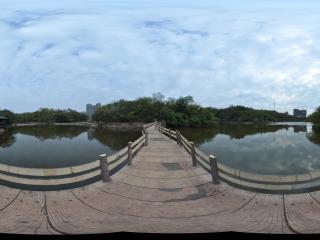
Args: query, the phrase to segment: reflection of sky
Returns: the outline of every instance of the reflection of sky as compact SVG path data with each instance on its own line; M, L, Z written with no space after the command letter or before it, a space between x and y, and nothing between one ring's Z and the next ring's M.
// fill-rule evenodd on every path
M35 137L22 134L16 134L16 142L8 148L0 148L0 163L4 164L13 165L24 167L47 168L70 166L72 166L94 161L98 159L98 155L105 153L110 154L114 152L110 147L102 144L95 139L88 140L87 132L84 132L76 137L72 138L60 137L57 139L51 139L41 140Z
M264 133L247 136L241 139L232 139L228 136L223 134L219 134L209 142L202 144L199 148L208 154L213 154L217 156L218 160L229 166L251 172L270 174L279 174L304 173L316 169L320 169L320 147L310 142L306 137L306 132L294 132L292 126L287 130L283 129L273 133Z

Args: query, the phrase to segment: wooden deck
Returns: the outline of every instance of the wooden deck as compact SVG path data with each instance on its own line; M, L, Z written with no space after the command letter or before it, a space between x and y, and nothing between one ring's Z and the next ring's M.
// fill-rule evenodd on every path
M320 192L315 192L304 194L279 195L256 193L235 188L223 183L217 185L211 184L211 176L200 167L193 167L191 158L184 148L177 145L174 141L150 128L149 133L149 144L141 150L133 160L132 165L127 166L111 177L112 181L107 183L99 182L80 188L69 190L40 192L19 190L2 186L0 188L0 233L50 234L69 234L102 233L122 231L164 233L180 233L232 231L262 233L320 233Z

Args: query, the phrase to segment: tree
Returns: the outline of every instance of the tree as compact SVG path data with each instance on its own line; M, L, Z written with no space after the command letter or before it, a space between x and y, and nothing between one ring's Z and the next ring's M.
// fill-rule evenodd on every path
M168 126L176 127L189 126L211 126L217 124L219 120L215 117L215 113L210 110L212 109L204 109L195 103L192 96L181 97L177 99L171 98L165 100L163 94L159 93L155 93L152 97L142 97L132 101L121 100L103 106L97 110L93 117L93 121L110 122L150 122L155 120L153 119L164 120Z
M14 123L16 118L14 113L9 110L5 109L4 110L0 110L0 116L4 117L8 119L9 123L10 124Z
M318 107L315 112L313 112L310 116L309 114L308 120L314 123L314 124L313 128L317 130L320 130L320 107Z

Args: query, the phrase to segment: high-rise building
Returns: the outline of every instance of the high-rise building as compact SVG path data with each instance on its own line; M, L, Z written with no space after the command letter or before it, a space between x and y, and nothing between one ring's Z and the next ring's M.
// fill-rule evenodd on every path
M87 104L86 107L86 113L89 117L89 120L92 120L92 116L93 116L97 109L101 107L101 103L97 103L96 105L91 104Z
M304 110L294 109L293 112L294 117L302 118L306 118L307 114L307 110Z

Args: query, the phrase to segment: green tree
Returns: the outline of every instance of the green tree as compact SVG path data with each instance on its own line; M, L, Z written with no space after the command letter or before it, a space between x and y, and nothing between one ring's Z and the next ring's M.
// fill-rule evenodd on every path
M4 110L0 110L0 116L7 118L8 118L9 124L10 124L14 123L16 118L14 113L9 110L5 109Z

